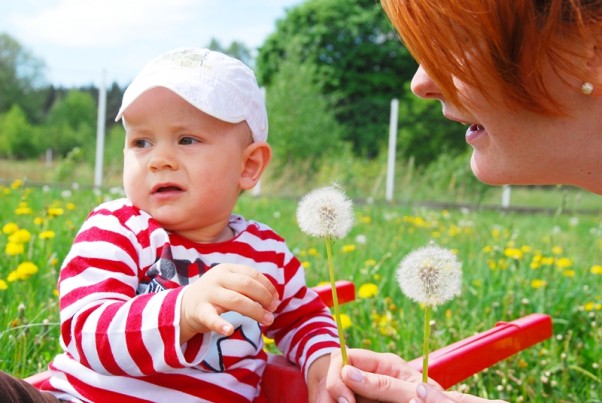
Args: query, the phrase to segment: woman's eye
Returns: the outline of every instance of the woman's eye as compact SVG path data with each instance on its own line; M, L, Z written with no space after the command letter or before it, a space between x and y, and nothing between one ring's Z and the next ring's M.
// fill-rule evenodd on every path
M199 142L197 139L190 137L184 137L180 139L180 144L184 145L188 145L195 144Z

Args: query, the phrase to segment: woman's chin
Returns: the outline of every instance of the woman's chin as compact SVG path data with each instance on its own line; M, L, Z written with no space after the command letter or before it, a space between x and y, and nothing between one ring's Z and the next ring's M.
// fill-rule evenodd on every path
M470 163L471 169L476 178L481 182L485 184L495 186L507 184L507 181L501 180L500 175L496 172L494 172L486 167L475 158L475 154L473 153Z

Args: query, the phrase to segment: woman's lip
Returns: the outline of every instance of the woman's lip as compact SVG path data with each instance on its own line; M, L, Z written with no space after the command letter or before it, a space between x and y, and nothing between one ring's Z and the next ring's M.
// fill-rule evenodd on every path
M471 124L468 128L465 135L467 143L472 145L476 140L479 137L485 133L485 131L484 127L479 124Z

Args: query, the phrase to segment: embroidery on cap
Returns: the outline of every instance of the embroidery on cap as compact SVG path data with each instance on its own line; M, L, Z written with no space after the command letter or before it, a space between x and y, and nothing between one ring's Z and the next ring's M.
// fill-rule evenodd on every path
M170 52L164 55L160 60L177 64L183 67L195 68L203 66L208 54L207 50L201 53L197 51L191 50L177 50L179 51Z

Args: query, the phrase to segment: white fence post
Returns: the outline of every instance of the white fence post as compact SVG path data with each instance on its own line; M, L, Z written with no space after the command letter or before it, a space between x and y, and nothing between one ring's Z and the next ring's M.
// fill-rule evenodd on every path
M509 185L503 185L502 198L502 206L505 210L506 209L510 207L511 189L511 186Z
M95 171L94 180L94 186L97 190L102 185L103 167L104 142L105 136L106 105L106 88L105 81L106 71L102 70L101 82L99 87L98 102L98 114L97 119L96 150Z
M390 124L389 131L388 158L387 163L386 192L386 201L393 201L393 196L395 176L395 170L396 148L398 125L398 109L399 103L397 99L393 99L391 103Z

